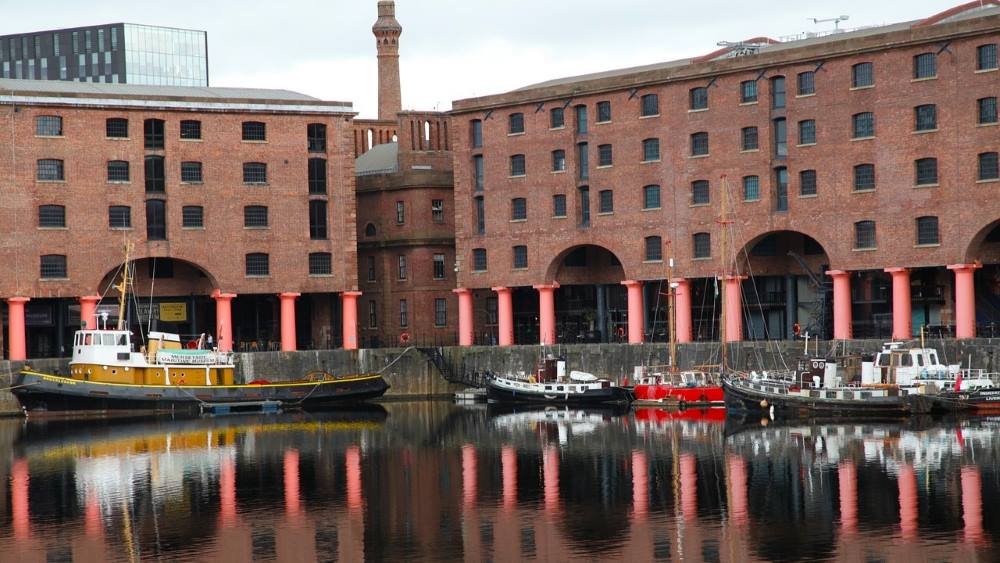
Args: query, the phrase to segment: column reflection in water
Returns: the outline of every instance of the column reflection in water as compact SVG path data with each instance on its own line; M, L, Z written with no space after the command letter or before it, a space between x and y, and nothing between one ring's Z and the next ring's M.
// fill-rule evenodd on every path
M839 498L841 526L842 534L846 536L853 536L857 530L857 470L853 462L843 461L838 466Z
M29 489L30 479L28 462L24 459L18 459L13 464L11 471L11 506L13 514L13 520L12 524L15 540L24 540L31 537Z
M975 544L981 544L984 540L982 513L982 488L980 470L978 466L966 466L961 469L962 511L964 526L964 537L966 541Z
M632 467L632 478L633 514L637 520L645 520L648 510L649 503L648 494L648 469L646 453L640 450L634 450L631 457Z
M463 489L463 503L467 508L471 508L475 507L478 493L477 488L477 468L476 449L470 444L465 444L462 448L462 467Z
M503 446L501 450L502 482L502 491L503 505L506 510L510 511L517 507L517 489L518 485L517 462L517 453L516 449L510 446Z
M251 528L245 522L241 522L238 517L236 478L236 467L235 454L227 455L220 460L219 471L219 492L220 504L218 540L219 547L217 551L223 561L248 561L253 559L253 542Z
M365 556L364 541L364 504L362 483L361 449L355 445L347 448L345 452L345 466L346 479L345 490L347 498L347 517L338 517L338 557L340 561L363 561Z
M918 515L918 505L916 475L912 465L905 464L900 466L898 479L899 495L899 509L901 536L907 540L912 540L917 537Z
M731 502L730 511L731 518L734 524L741 527L748 523L749 516L748 507L746 463L743 458L737 455L729 455L727 464L728 468L729 484Z
M283 469L285 516L283 521L277 524L275 534L275 548L279 561L311 561L316 560L316 529L314 524L304 511L301 504L300 475L300 455L297 449L286 449L283 456Z
M681 506L683 515L685 520L693 520L697 515L697 468L696 459L694 455L687 453L681 453L680 458Z
M543 460L544 504L546 513L553 517L560 512L560 493L559 488L560 484L559 469L560 457L559 450L554 446L545 446L543 453Z

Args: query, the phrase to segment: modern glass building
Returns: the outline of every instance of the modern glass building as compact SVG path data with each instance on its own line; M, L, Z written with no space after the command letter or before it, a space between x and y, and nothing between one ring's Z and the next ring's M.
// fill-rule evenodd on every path
M179 86L208 86L207 33L202 31L123 23L0 36L0 74L1 78L40 80L67 80L71 81Z

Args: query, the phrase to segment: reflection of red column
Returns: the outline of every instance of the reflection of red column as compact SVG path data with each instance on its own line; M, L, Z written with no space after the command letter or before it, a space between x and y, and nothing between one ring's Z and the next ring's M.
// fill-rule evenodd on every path
M22 361L26 359L25 304L31 298L23 297L13 297L7 299L8 307L8 320L9 326L8 330L9 352L8 359L12 361Z
M631 460L632 464L633 504L633 513L637 519L644 519L648 512L648 470L646 452L639 450L633 450Z
M850 272L839 270L832 270L825 273L833 278L834 335L834 339L839 340L846 340L852 338L852 310L850 280Z
M620 283L627 287L628 317L628 340L629 344L641 344L644 339L644 314L642 293L643 281L628 280Z
M80 307L80 317L82 326L88 330L93 330L98 328L96 313L96 307L101 298L100 296L83 296L79 297Z
M746 463L742 457L735 455L729 455L728 459L729 481L732 501L731 512L732 521L737 525L745 525L749 519L748 507Z
M545 509L547 513L552 514L558 511L560 502L559 479L559 451L553 446L547 446L543 452L543 485L544 489L543 493Z
M979 468L975 466L969 466L961 468L962 506L963 510L964 534L966 541L974 543L979 543L983 541L982 513L982 500L981 477Z
M281 351L285 352L290 351L295 351L297 347L295 301L301 294L292 292L279 293L280 303L280 323L281 345Z
M301 511L301 504L299 474L299 452L293 449L285 450L284 457L284 497L286 510L286 514L290 517L296 517L300 515Z
M497 293L498 299L498 342L500 346L509 346L514 344L513 325L513 309L511 288L505 287L494 287L493 290Z
M233 338L232 315L231 302L238 295L231 293L224 293L217 289L212 293L212 297L216 302L216 322L217 346L220 351L229 351L233 350Z
M17 459L11 467L11 506L13 514L12 523L14 538L19 539L26 539L31 536L30 521L29 486L30 480L28 462L23 459Z
M688 343L692 341L692 309L690 289L690 281L683 278L677 278L670 281L678 285L674 290L674 303L675 319L676 343Z
M363 503L362 496L361 457L359 446L350 446L345 453L346 482L347 502L349 510L354 511L360 511Z
M893 305L892 314L893 321L892 338L896 340L909 340L912 335L912 321L910 275L909 269L904 268L886 268L885 272L890 273L892 278Z
M697 515L697 477L696 458L690 454L685 453L680 455L681 508L683 515L686 520L694 519Z
M357 291L347 291L342 293L341 297L342 303L342 320L343 348L346 350L356 350L358 346L357 329L358 331L357 312L357 298L363 294Z
M918 506L916 477L914 469L911 465L902 465L899 469L898 483L899 491L900 519L901 534L904 539L911 540L916 538L918 521L917 523Z
M224 457L221 463L220 470L220 495L221 513L220 515L221 525L225 527L232 527L236 522L236 515L237 511L236 502L235 469L235 461L230 457Z
M978 264L957 264L947 266L947 268L954 271L955 277L955 316L956 338L962 339L975 338L976 321L975 316L975 295L974 276L975 270L982 266Z
M101 538L103 534L103 528L101 512L98 496L95 491L91 490L86 493L84 521L85 523L85 535L90 538Z
M509 510L516 506L517 500L517 452L512 446L503 446L501 452L503 499L503 506Z
M747 278L743 276L725 276L723 280L726 289L724 306L726 315L726 322L724 338L726 342L738 342L743 340L743 319L742 296L742 281Z
M474 326L473 303L472 294L470 289L462 288L452 290L458 295L459 331L459 346L472 346L474 341Z
M554 345L556 338L556 325L554 292L559 286L558 282L546 285L538 285L532 286L539 292L539 319L540 341L540 345Z
M857 528L857 476L856 467L851 463L845 461L840 463L838 467L839 495L841 522L843 533L849 535L853 534Z
M470 444L465 444L462 448L462 466L463 488L463 500L464 504L467 508L475 506L477 498L477 461L475 448Z

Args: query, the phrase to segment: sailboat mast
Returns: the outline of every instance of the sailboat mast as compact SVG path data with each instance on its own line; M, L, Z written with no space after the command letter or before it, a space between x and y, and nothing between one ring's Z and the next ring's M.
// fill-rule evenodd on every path
M720 289L720 317L719 326L720 350L720 368L724 373L727 362L727 345L725 332L726 328L726 279L729 275L728 242L728 192L727 175L723 174L721 178L720 218L718 222L721 227L720 250L720 257L722 261L721 273L719 277Z
M132 245L131 241L126 241L125 246L125 258L124 262L121 282L116 287L119 292L119 302L117 330L125 330L125 314L127 303L127 292L130 282L130 256Z
M674 258L670 256L668 262L668 297L667 304L670 341L669 342L670 364L672 371L676 371L677 366L676 355L676 315L675 308L676 304L675 299L676 295L676 291L674 279Z

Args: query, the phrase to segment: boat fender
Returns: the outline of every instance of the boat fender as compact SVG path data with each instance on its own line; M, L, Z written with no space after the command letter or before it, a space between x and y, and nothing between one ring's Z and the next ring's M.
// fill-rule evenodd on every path
M767 409L769 405L767 400L766 399L762 399L760 402L760 404L761 408L766 409Z
M623 327L618 327L616 330L616 335L620 338L624 338L625 335L625 331Z
M410 336L408 332L404 332L399 335L399 340L401 344L406 344L410 341Z

